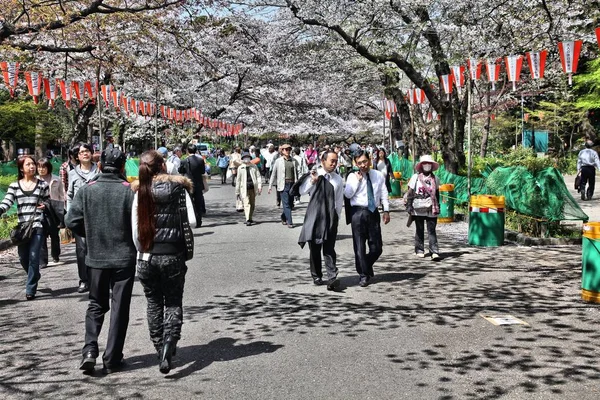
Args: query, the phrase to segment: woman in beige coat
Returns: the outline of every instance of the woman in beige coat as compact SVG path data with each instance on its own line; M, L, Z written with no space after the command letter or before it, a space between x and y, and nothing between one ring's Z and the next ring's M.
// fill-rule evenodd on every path
M241 165L238 168L235 187L236 196L242 199L246 221L246 225L250 226L254 223L252 219L255 206L255 200L256 194L260 195L262 190L262 181L260 173L256 165L251 163L252 157L248 152L244 152L241 157L242 161Z

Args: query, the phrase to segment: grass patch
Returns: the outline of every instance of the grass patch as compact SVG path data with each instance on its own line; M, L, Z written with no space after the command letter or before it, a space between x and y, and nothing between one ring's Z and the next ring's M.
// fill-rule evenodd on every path
M5 217L4 216L0 218L0 239L9 239L10 237L10 231L15 227L16 227L18 223L18 219L16 214L13 215Z

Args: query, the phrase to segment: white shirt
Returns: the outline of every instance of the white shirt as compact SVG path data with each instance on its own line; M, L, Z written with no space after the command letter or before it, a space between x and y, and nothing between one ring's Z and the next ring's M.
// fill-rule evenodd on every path
M327 173L324 168L318 168L317 171L318 176L325 176L329 181L334 188L335 198L335 208L339 218L341 218L341 213L343 205L344 187L343 180L340 175L335 172ZM304 181L300 187L300 195L312 194L315 186L314 185L311 177L307 177ZM327 178L327 174L329 177Z
M596 151L590 148L587 148L580 151L578 155L577 166L577 170L580 171L582 166L593 166L600 170L600 160Z
M350 173L347 178L344 195L350 199L350 204L353 206L368 207L367 180L366 176L359 182L356 173ZM369 176L372 184L375 204L378 208L382 204L384 212L389 211L389 205L388 192L385 183L385 178L383 174L377 170L371 169L369 172Z

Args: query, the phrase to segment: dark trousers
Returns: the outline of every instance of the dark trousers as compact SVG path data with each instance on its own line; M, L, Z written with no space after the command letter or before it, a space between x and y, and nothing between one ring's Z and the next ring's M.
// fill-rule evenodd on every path
M41 248L40 249L40 266L47 266L49 257L48 256L48 252L47 237L50 237L51 247L51 257L54 259L59 259L60 254L61 254L59 228L50 228L47 236L43 239Z
M353 239L353 244L355 256L355 266L357 271L361 278L370 277L374 277L373 266L382 253L382 240L380 222L380 215L378 211L372 212L365 208L361 207L353 207L353 213L351 223ZM369 252L367 255L367 243Z
M88 283L88 268L85 261L87 250L85 238L74 233L73 232L73 236L75 237L77 265L78 269L79 281L80 283L85 282L83 283Z
M282 209L281 220L286 221L289 225L293 224L292 219L292 213L291 209L292 205L292 197L289 193L291 188L293 184L292 182L285 182L284 190L280 192L281 196Z
M143 287L147 302L147 317L150 337L157 351L161 350L164 342L170 337L176 341L180 339L183 320L182 300L187 269L184 258L171 255L153 255L149 261L138 261L138 277Z
M99 353L98 340L106 313L111 309L110 324L106 347L103 357L104 365L108 367L118 366L123 357L123 349L129 321L130 305L136 269L132 266L127 268L111 269L89 268L89 304L86 314L85 329L85 344L82 351L83 355L90 351L97 357ZM112 289L112 299L109 297Z
M439 253L437 237L436 233L437 217L430 218L423 216L413 216L414 223L416 228L415 239L415 253L424 253L424 226L426 221L429 241L429 250L431 254L437 254Z
M221 173L221 182L222 184L226 183L226 179L228 167L220 167Z
M583 166L581 169L581 174L580 191L583 195L585 193L587 199L591 199L593 195L595 187L595 166ZM586 191L586 183L588 187Z
M325 265L327 273L327 279L332 280L336 278L338 273L338 269L336 266L336 256L335 247L337 236L338 223L336 221L333 228L328 234L328 240L324 240L322 244L318 244L313 241L309 241L310 259L310 269L313 279L319 278L323 278L322 269L322 264L321 251L325 261Z
M202 190L198 189L199 190L194 190L193 197L194 204L194 208L197 224L201 224L202 222L202 216L207 213L206 212L205 204L204 195Z
M37 228L32 236L30 241L18 246L18 253L21 266L27 274L26 291L26 295L35 295L37 290L38 284L40 277L39 265L40 249L45 236L42 228Z

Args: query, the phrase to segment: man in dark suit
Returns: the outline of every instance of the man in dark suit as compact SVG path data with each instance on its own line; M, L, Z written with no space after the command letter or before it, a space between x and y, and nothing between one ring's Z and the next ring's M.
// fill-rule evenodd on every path
M182 161L179 170L180 173L192 180L194 189L193 190L193 195L194 207L196 218L196 229L202 225L202 216L206 214L206 209L205 205L204 192L205 187L204 178L206 175L205 162L203 158L197 154L197 149L195 145L191 144L187 148L188 157Z

